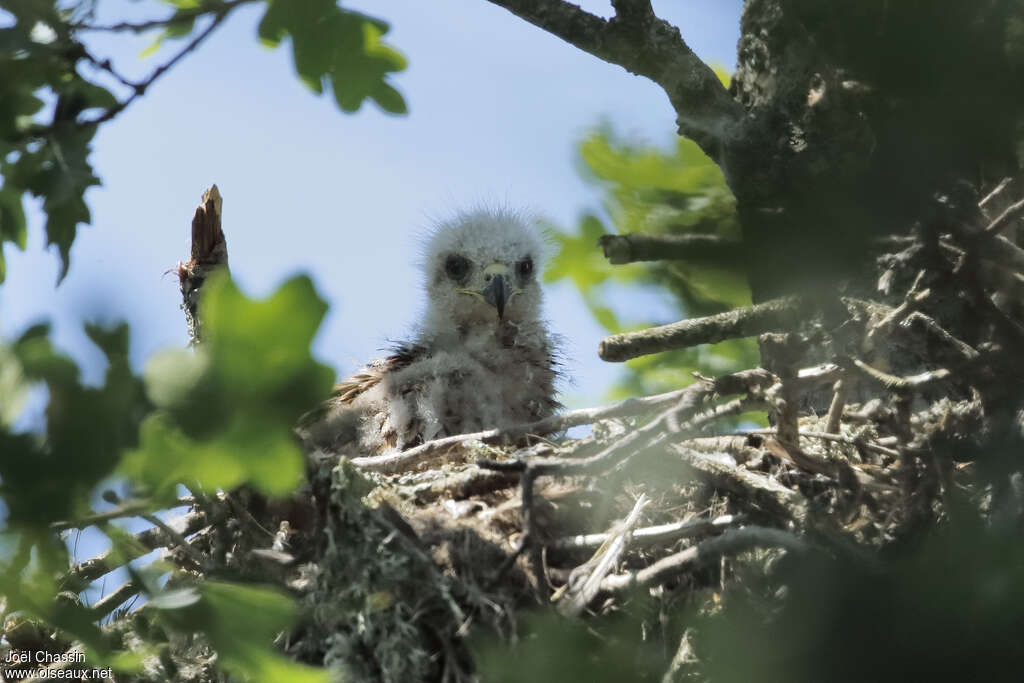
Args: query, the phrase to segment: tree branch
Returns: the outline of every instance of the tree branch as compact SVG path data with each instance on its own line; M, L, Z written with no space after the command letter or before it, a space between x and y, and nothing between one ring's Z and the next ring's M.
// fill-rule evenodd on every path
M632 536L634 542L643 545L651 545L670 542L705 534L713 534L745 521L742 515L724 515L711 520L699 519L652 526L634 530ZM597 549L610 538L609 532L558 538L544 545L550 549L566 551L565 550Z
M67 590L79 591L85 588L90 582L149 551L172 544L173 542L160 527L155 526L136 534L134 538L144 550L133 557L126 555L119 556L119 564L111 565L108 561L114 554L114 550L109 550L98 556L85 561L71 568L63 578L62 585ZM190 512L167 522L169 527L177 531L180 536L188 536L198 531L207 525L205 514L198 512Z
M191 344L195 345L201 342L202 334L198 308L201 289L207 278L216 270L229 264L225 237L222 228L222 198L215 183L203 193L200 205L196 208L192 222L191 256L188 262L183 264L179 262L177 269L185 316Z
M678 133L694 140L712 159L720 160L725 143L736 137L735 129L745 115L742 106L732 98L711 68L698 58L682 39L679 29L654 15L647 0L619 0L614 4L618 13L613 20L605 20L563 0L488 0L534 25L603 60L621 66L631 73L649 78L664 90L677 114Z
M609 592L619 592L640 586L658 585L675 576L727 554L735 554L756 548L777 546L787 550L799 552L806 551L809 546L805 541L787 532L771 528L751 526L739 529L728 530L723 534L664 558L641 570L606 577L601 584L601 590Z
M353 464L362 468L390 472L412 465L451 446L473 440L488 443L496 443L513 440L527 436L549 434L607 419L639 416L677 404L689 395L702 396L713 389L700 381L680 390L639 398L632 398L607 406L574 410L531 423L441 438L401 452L377 456L353 458Z
M598 244L611 264L616 265L642 261L672 260L725 262L738 260L739 243L734 240L711 234L656 235L652 234L636 233L625 235L601 235Z
M646 355L674 349L693 347L701 344L714 343L729 339L748 337L792 327L798 322L798 300L792 296L700 318L682 321L635 332L613 335L604 339L600 344L598 354L604 361L619 362Z

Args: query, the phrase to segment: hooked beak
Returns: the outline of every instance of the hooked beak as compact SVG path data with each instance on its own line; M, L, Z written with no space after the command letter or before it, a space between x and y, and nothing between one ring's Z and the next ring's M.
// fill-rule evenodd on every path
M509 295L509 291L507 287L506 277L508 273L508 268L501 264L494 264L485 269L484 273L488 283L483 291L483 297L486 302L494 307L497 311L499 320L503 318L504 311Z

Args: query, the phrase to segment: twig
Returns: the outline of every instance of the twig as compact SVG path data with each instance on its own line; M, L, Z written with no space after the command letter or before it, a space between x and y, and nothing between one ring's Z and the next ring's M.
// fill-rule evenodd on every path
M1013 181L1012 177L1005 177L997 186L978 202L978 207L983 210L987 205L1001 194L1008 186Z
M701 535L717 533L744 521L743 515L723 515L712 520L700 519L659 525L637 529L632 532L632 538L635 544L656 545ZM559 538L545 544L549 549L561 551L591 549L598 548L610 538L610 533L599 533Z
M565 594L565 599L559 606L559 611L566 616L578 616L596 596L600 589L602 580L613 570L632 539L630 533L639 520L640 515L646 505L651 501L642 493L625 519L608 533L606 539L587 562L574 569L566 585L552 596L553 601Z
M732 492L749 500L756 506L782 520L800 523L806 518L808 505L803 495L783 485L772 478L729 464L688 447L686 443L672 445L671 450L681 458L685 463L713 486Z
M690 640L693 630L687 627L680 639L680 643L674 656L660 683L675 683L677 675L681 672L684 666L696 664L698 660L694 653Z
M90 607L93 619L99 620L106 616L134 595L138 594L139 590L133 581L127 581L111 593L105 596Z
M1024 199L1023 199L1012 204L1008 207L983 230L984 234L989 236L997 234L1007 227L1015 219L1024 211Z
M640 398L630 398L611 405L570 411L535 422L503 428L452 436L434 440L401 452L376 456L352 458L352 463L360 468L388 472L393 472L413 465L432 455L458 444L468 441L480 441L484 443L495 443L519 439L526 436L556 433L574 427L608 419L641 416L676 404L688 397L702 397L712 391L712 386L699 382L679 390Z
M134 539L145 550L131 554L117 554L118 564L110 565L109 560L116 552L112 549L72 567L62 579L62 585L65 589L76 591L84 589L90 582L149 551L165 546L171 541L160 527L155 526L134 535ZM180 536L188 536L207 526L206 517L202 512L193 511L178 517L166 523L170 527L176 530Z
M651 234L635 233L624 235L601 235L598 243L609 262L615 265L644 261L673 260L725 262L731 259L736 261L739 243L735 240L712 234L657 235Z
M624 12L610 21L589 13L576 5L562 0L489 0L538 27L603 60L618 65L635 74L649 78L663 88L678 115L677 121L679 133L696 141L712 159L720 159L725 145L737 135L736 129L745 116L742 106L733 99L710 67L700 60L683 40L677 28L647 12L647 8L637 1L616 3Z
M595 474L622 463L637 452L658 446L668 439L670 433L664 428L670 419L693 414L697 406L685 399L647 424L634 430L593 456L578 459L556 458L535 459L511 462L482 460L478 462L478 466L499 471L514 471L531 472L537 476L561 476ZM671 434L673 438L682 438L697 431L706 424L717 420L766 407L764 400L759 398L737 399L695 415L679 426L678 433Z
M149 509L147 503L140 501L131 501L104 512L98 513L75 520L58 521L51 524L51 528L57 531L63 531L69 529L82 529L99 523L121 518L138 516L142 512Z
M825 433L838 434L843 413L849 392L847 382L841 379L835 383L833 396L827 415Z
M963 362L970 362L976 360L979 356L979 352L969 345L954 336L925 314L918 311L910 314L900 323L900 327L908 331L921 333L952 352L955 358Z
M680 574L715 560L724 555L732 555L762 547L780 547L793 552L805 552L810 548L805 541L787 532L771 528L751 526L746 528L728 530L720 536L711 538L684 550L666 557L643 569L606 577L601 584L601 591L616 593L640 586L659 585Z
M874 368L855 357L852 361L852 366L859 370L864 376L880 384L888 390L899 392L904 392L921 389L929 385L949 378L952 373L944 367L924 372L917 375L902 377L893 375Z
M93 118L77 122L73 125L79 128L85 128L98 125L114 118L140 97L163 75L188 54L195 50L223 21L230 10L236 3L226 3L224 8L214 14L208 26L200 32L169 60L155 69L146 80L135 83L124 81L124 84L132 88L132 92L127 98L108 108L101 114ZM65 125L63 121L55 121L49 125L28 127L25 133L32 138L46 138L56 131L58 127Z
M705 317L687 320L634 332L615 335L606 338L600 343L599 354L602 359L611 362L620 362L641 356L664 351L718 342L728 339L743 338L788 328L798 323L798 300L792 296Z
M894 458L899 456L899 452L871 441L855 438L836 433L809 431L804 430L799 433L801 437L809 439L817 439L842 443ZM776 430L769 428L738 431L734 434L738 436L756 435L776 435Z
M205 572L209 569L209 562L203 555L186 540L184 536L166 523L154 515L142 515L143 519L161 529L173 543L175 547L179 548L197 565L199 569Z
M151 20L143 22L121 22L114 24L104 25L81 23L75 23L70 25L71 30L95 32L130 32L139 33L158 28L164 28L193 21L204 14L213 13L225 13L240 5L254 2L258 0L227 0L223 2L219 2L197 7L188 12L178 12L164 19Z

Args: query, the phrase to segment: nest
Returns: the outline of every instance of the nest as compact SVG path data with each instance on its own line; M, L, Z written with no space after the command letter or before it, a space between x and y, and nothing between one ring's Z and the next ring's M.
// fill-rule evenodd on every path
M994 441L1019 443L1022 430L1019 353L1024 331L1018 322L1023 251L1000 233L1024 206L1019 202L989 218L1003 184L978 204L979 229L951 220L879 245L877 297L791 297L604 340L602 354L623 358L732 338L758 336L769 365L715 378L699 376L686 388L597 408L572 411L531 424L439 439L396 454L355 458L319 451L308 454L308 482L291 500L269 500L248 489L190 498L191 512L137 535L140 550L165 547L188 581L215 574L283 586L305 606L300 625L279 637L278 647L293 657L362 681L475 681L479 642L510 648L530 634L529 612L543 611L599 628L611 615L639 612L639 630L673 644L659 664L669 680L680 680L692 658L685 624L666 615L719 609L722 589L741 584L744 576L769 574L778 558L814 549L835 557L851 552L866 553L916 535L944 517L943 500L951 489L964 493L983 512L1024 508L1018 487L977 484L976 468L1012 474L1015 465L990 458ZM223 681L202 638L176 638L135 679L150 681ZM107 627L129 649L141 648L148 625L142 610L116 617ZM115 568L102 556L71 568L66 585L83 586ZM103 615L137 590L128 585L93 606ZM771 428L754 427L743 418L752 411L768 414ZM566 434L588 426L584 438Z

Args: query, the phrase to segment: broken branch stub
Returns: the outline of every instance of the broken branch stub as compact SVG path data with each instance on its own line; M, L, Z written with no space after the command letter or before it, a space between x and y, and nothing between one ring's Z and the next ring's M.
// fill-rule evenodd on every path
M182 309L185 314L191 345L197 345L202 339L201 323L198 314L198 308L201 289L205 281L216 269L228 267L228 257L225 237L222 228L222 198L215 183L203 193L202 199L194 214L192 221L192 233L191 256L188 262L179 264L177 269L182 297Z

